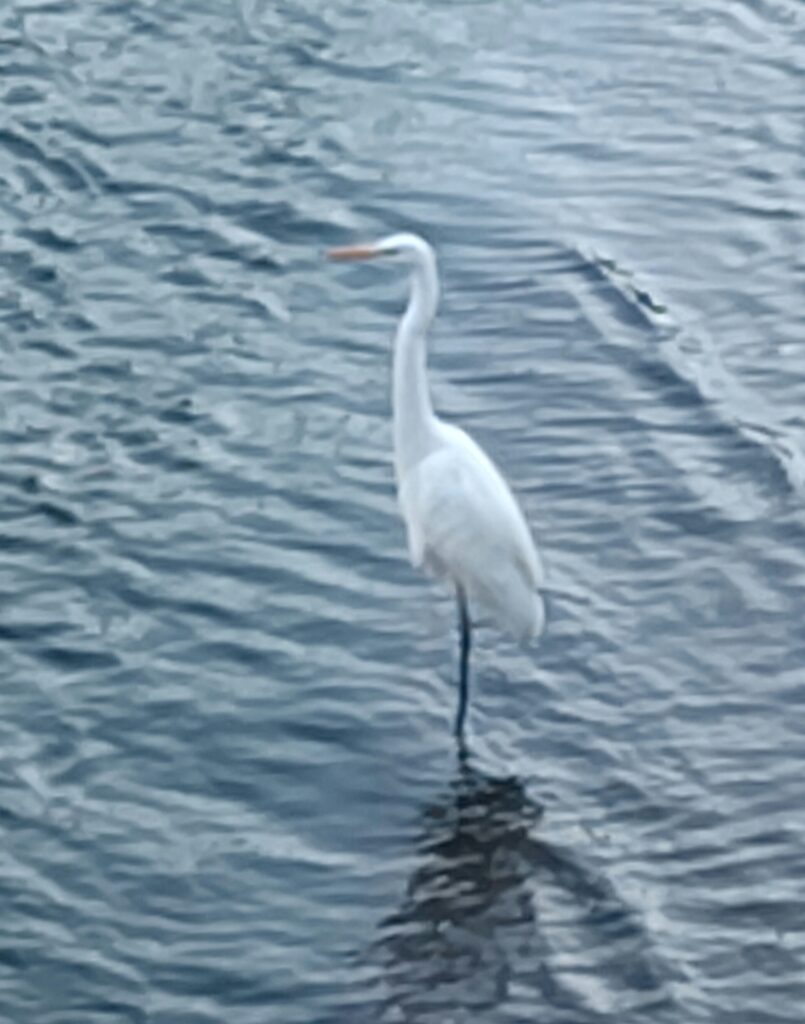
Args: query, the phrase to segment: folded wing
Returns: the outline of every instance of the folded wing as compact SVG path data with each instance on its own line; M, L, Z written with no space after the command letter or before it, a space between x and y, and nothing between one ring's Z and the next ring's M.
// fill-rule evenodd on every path
M424 565L437 575L449 578L466 592L470 600L491 615L499 626L521 639L533 637L543 629L544 611L539 589L543 581L542 569L528 526L506 482L486 454L463 431L443 423L444 443L411 469L401 482L399 498L407 526L410 555L414 565Z

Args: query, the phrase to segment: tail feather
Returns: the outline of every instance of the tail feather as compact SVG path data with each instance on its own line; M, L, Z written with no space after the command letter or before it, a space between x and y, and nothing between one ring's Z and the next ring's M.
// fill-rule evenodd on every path
M502 631L508 633L521 642L525 642L535 639L543 630L545 622L545 609L542 597L519 573L497 573L490 579L479 581L467 587L471 602L476 604L480 610L488 613Z

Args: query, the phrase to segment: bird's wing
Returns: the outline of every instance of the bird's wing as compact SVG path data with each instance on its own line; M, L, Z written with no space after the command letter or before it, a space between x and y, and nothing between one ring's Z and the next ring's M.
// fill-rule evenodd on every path
M447 442L416 465L406 476L400 488L400 501L408 530L409 548L414 565L424 564L439 574L448 576L490 604L490 590L501 594L505 589L533 593L542 585L543 573L532 538L521 511L503 478L485 454L463 431L444 425Z

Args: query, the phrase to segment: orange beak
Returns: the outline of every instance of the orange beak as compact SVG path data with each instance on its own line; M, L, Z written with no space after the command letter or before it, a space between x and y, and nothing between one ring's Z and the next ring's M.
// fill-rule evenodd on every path
M380 255L377 249L370 245L358 245L331 249L326 254L328 259L338 261L354 261L370 259Z

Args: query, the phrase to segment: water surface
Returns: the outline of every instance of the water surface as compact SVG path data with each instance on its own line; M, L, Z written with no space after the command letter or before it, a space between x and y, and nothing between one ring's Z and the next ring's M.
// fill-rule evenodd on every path
M546 1024L795 1024L805 1001L805 879L801 780L805 738L805 437L801 307L805 249L802 102L805 11L797 2L528 3L508 0L406 3L21 2L0 14L0 444L2 709L0 753L0 1016L18 1024L327 1022ZM454 603L409 567L393 491L388 387L390 339L405 289L393 268L325 266L323 248L401 229L424 232L440 251L445 294L430 348L434 399L443 414L469 428L507 472L534 526L549 573L549 626L540 646L525 651L489 630L478 630L468 761L457 757L449 731L455 703Z

